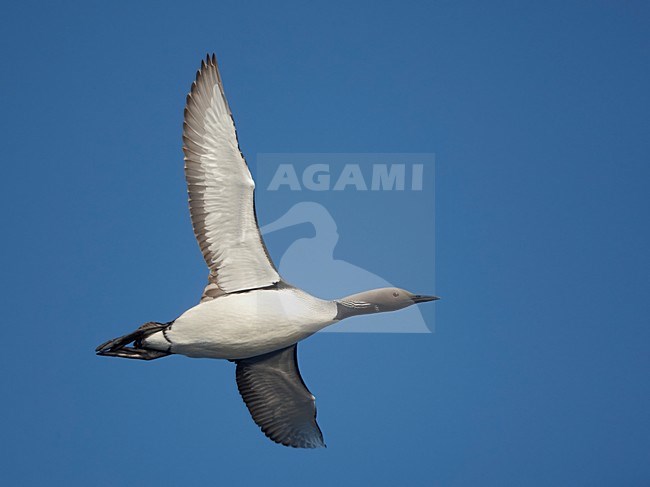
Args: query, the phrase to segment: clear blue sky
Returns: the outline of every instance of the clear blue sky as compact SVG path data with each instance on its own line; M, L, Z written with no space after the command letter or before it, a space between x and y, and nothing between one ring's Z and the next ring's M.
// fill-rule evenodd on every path
M505 486L532 485L642 486L650 484L650 300L649 27L650 9L645 1L566 2L327 2L307 6L300 2L12 2L0 17L2 146L3 174L0 183L3 237L0 241L2 311L0 475L6 485L221 485L244 484ZM284 152L432 152L436 154L436 292L445 298L435 305L436 333L427 335L330 334L313 337L300 347L302 374L318 399L319 419L329 447L324 451L298 451L277 446L261 436L237 394L232 363L174 357L150 363L95 358L93 346L150 320L168 321L197 301L206 273L188 218L180 144L183 101L201 56L214 51L219 57L245 154ZM412 288L427 283L419 272L412 273ZM367 258L380 266L381 251Z

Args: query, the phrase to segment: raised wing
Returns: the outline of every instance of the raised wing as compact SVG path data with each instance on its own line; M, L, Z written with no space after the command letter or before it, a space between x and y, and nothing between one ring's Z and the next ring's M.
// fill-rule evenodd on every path
M194 231L205 260L210 270L209 287L215 285L225 293L229 293L268 286L278 282L280 278L268 254L258 228L254 205L254 182L239 147L233 118L225 97L215 55L203 62L189 93L184 114L183 134L185 161L185 174L188 187L191 219ZM204 294L203 300L219 294L213 290Z
M297 363L297 344L284 349L255 357L237 361L236 378L239 391L255 422L270 439L281 444L298 448L312 448L325 447L321 430L316 421L315 399L302 380Z

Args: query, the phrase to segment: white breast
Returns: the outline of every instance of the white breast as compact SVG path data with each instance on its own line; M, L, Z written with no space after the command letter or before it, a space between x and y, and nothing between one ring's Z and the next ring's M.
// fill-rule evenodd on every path
M333 323L337 312L335 303L316 298L298 289L289 288L280 290L258 290L227 295L200 304L190 309L180 316L165 333L166 337L172 344L172 352L194 357L237 359L255 356L289 346L307 337L326 326Z

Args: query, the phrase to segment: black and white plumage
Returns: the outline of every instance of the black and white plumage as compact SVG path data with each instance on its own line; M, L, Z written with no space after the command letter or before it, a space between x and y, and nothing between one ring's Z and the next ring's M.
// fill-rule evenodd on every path
M239 147L234 121L226 99L215 55L203 61L187 99L183 131L186 182L188 186L190 213L195 235L209 270L208 283L199 303L170 323L149 322L131 333L101 344L96 350L98 355L150 360L174 354L196 357L225 359L236 362L236 380L239 391L254 420L269 438L284 445L301 448L325 447L322 433L316 421L315 399L301 377L297 361L297 343L331 324L354 315L397 310L421 302L435 300L435 296L415 295L399 288L383 288L332 301L320 299L282 281L266 249L258 227L254 203L254 182Z

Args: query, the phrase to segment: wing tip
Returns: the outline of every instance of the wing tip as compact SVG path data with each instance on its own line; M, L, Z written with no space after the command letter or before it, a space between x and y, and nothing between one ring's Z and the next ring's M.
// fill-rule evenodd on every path
M215 66L217 65L217 61L215 52L212 52L212 54L208 53L206 55L206 64L213 66Z
M312 449L327 448L327 446L323 439L322 434L318 437L308 438L310 439L304 439L297 441L291 438L282 438L276 437L271 433L260 427L261 430L267 438L278 444L288 447L299 449Z
M212 54L208 53L201 61L200 67L196 73L195 79L191 87L190 92L186 100L186 104L189 104L191 95L199 91L199 86L203 81L204 77L209 80L212 76L219 88L224 102L232 119L232 114L226 100L216 54L213 52Z
M210 55L210 53L206 53L205 59L202 59L201 64L201 71L210 68L216 69L218 73L218 63L216 55L213 51Z

